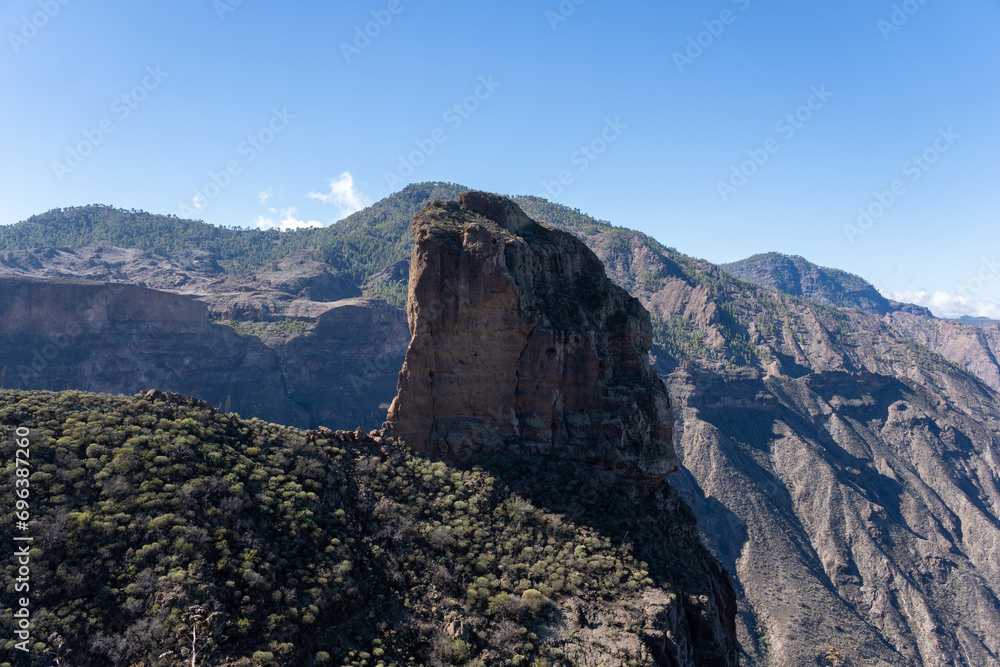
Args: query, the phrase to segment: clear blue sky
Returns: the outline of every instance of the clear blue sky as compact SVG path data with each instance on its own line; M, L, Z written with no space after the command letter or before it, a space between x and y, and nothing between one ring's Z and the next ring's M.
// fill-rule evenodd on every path
M374 0L350 3L186 0L160 1L6 0L1 6L0 223L11 223L51 208L96 202L195 217L223 225L330 224L360 205L382 198L411 181L443 180L507 194L538 194L620 225L639 229L684 252L720 263L775 249L861 274L889 294L905 294L945 314L980 313L1000 317L1000 239L997 223L1000 206L1000 2L927 0L889 1L835 3L747 0L612 3L605 0L437 2ZM859 206L873 215L858 224Z

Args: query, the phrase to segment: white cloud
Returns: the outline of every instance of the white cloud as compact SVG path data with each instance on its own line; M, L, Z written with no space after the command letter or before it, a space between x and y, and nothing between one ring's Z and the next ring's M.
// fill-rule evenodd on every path
M890 293L890 298L905 303L913 303L929 308L935 316L946 318L956 318L965 315L1000 319L1000 307L997 303L973 300L964 295L939 291L916 290Z
M206 201L205 199L197 195L192 198L193 206L196 210L202 210Z
M324 203L333 203L339 207L341 219L363 209L371 204L371 200L355 188L354 179L350 172L345 171L338 177L330 180L330 190L329 194L313 193L306 194L309 198L319 200Z
M304 221L297 218L298 212L294 206L281 210L281 217L277 222L272 218L262 216L258 216L255 220L256 226L265 229L277 227L283 231L294 229L298 229L314 227L321 227L324 225L316 220Z
M257 194L261 205L266 205L268 200L273 196L273 188L269 188L265 191L259 191Z

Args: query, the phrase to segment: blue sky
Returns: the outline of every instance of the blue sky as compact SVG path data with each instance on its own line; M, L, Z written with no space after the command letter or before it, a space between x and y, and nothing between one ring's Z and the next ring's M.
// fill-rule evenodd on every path
M930 305L939 314L1000 315L1000 186L1000 4L997 0L818 3L750 0L609 3L605 0L438 2L379 0L349 3L188 0L165 2L7 0L0 7L0 84L4 93L0 108L0 223L12 223L50 208L98 202L238 226L325 224L415 181L442 180L507 194L536 194L652 236L689 254L722 263L773 249L858 273L889 294Z

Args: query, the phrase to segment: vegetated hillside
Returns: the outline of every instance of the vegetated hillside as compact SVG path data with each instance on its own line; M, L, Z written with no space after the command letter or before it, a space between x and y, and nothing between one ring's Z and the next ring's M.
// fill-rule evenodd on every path
M432 199L455 199L466 188L447 183L423 183L414 185L334 224L323 228L290 230L220 227L203 222L102 205L95 205L54 209L19 223L0 228L0 251L23 251L41 248L63 248L72 250L92 246L140 249L159 255L204 251L227 273L247 273L262 269L298 250L307 250L336 269L344 272L360 285L365 279L408 255L413 242L409 235L409 224L416 212Z
M93 261L93 251L85 253L84 263L72 268L62 261L64 270L87 271L96 279L103 277L131 283L149 279L149 268L165 269L172 264L173 273L194 272L172 285L150 284L145 286L168 289L221 274L254 274L274 269L279 261L301 250L345 277L367 296L378 296L399 307L405 304L405 277L401 291L398 280L387 286L385 280L371 280L402 261L408 261L413 244L410 226L414 215L431 200L455 200L466 188L460 185L434 182L414 184L328 227L286 231L219 227L208 223L97 204L51 210L0 230L0 260L28 275L39 275L39 270L50 266L54 253L96 248L99 256ZM110 262L109 268L134 270L116 277L112 271L103 276L96 275L93 267ZM144 256L113 257L120 248L146 251ZM146 259L146 275L137 276Z
M137 248L161 255L170 253L194 250L208 251L226 270L243 271L260 267L284 256L294 250L309 246L316 230L299 230L289 231L224 228L198 221L180 219L174 216L157 215L137 210L125 210L103 205L91 205L52 210L16 224L0 228L0 250L11 251L41 248L62 248L75 249L88 246L106 245L122 248Z
M841 270L818 266L799 256L790 256L773 252L756 255L736 262L719 265L722 269L739 278L794 296L801 296L839 307L856 307L879 314L884 314L893 309L891 302L880 294L875 287L860 277Z
M4 614L1 665L51 665L55 656L46 650L73 651L60 664L155 667L186 664L184 631L199 622L197 647L207 665L415 665L712 664L714 647L706 642L700 599L711 585L698 563L710 562L686 505L667 487L620 484L608 488L595 470L541 457L529 460L489 459L467 470L423 459L387 439L358 432L301 431L227 414L194 399L152 391L129 398L92 394L0 391L0 439L6 479L25 479L15 469L29 470L30 537L31 655L17 651L12 615ZM14 494L0 496L0 514L5 525L13 526ZM17 429L28 430L30 458L17 464ZM2 587L11 595L18 567L5 562Z

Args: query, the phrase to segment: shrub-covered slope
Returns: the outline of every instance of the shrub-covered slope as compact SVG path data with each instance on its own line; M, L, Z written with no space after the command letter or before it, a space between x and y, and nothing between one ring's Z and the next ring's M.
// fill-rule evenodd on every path
M226 414L197 400L151 392L128 399L90 393L0 392L0 436L7 480L15 480L15 429L30 431L30 523L30 534L32 635L30 656L16 650L11 614L4 614L0 665L52 665L47 649L72 650L64 664L123 666L184 664L184 629L203 618L198 642L209 665L414 665L717 664L732 647L712 641L720 619L705 617L703 600L717 596L718 568L701 545L689 510L668 487L608 486L592 470L554 462L491 460L467 471L418 457L388 441L359 432L301 431ZM0 522L13 526L13 483L0 498ZM17 566L8 558L1 577L6 598L13 597Z

